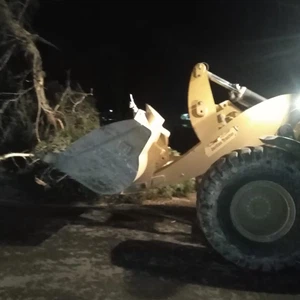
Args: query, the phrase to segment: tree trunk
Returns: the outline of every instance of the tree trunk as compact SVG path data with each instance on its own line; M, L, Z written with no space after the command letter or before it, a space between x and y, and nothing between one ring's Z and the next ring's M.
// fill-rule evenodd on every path
M36 121L36 133L38 141L39 139L39 124L42 110L46 114L48 122L55 127L57 123L54 113L47 100L44 89L44 73L42 65L42 59L38 50L35 44L36 40L38 40L38 36L34 35L27 31L15 17L10 10L9 6L5 0L0 0L0 19L3 27L4 25L6 31L13 35L16 40L22 48L26 55L30 55L29 56L31 60L34 86L37 98L38 104L38 111Z

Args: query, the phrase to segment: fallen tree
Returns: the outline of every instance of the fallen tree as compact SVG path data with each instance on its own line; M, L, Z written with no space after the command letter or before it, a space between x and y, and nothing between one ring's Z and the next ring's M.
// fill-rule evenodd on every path
M4 146L12 143L8 140L13 139L17 130L21 132L31 141L31 145L24 145L23 151L29 151L54 150L56 146L62 149L81 135L89 131L99 124L97 109L90 103L92 92L85 93L78 85L72 90L70 77L68 76L64 90L57 94L55 99L47 99L45 89L45 74L41 55L37 47L37 42L43 42L53 46L37 34L30 32L28 22L26 22L27 11L36 5L37 1L27 0L25 2L0 0L0 36L3 54L0 59L0 80L2 84L0 92L0 124L2 148L0 152L2 160L14 157L19 157L23 154L4 153L12 145ZM22 71L12 68L13 63L21 61ZM30 136L32 127L34 127L35 137ZM23 157L33 156L26 153ZM89 122L83 123L87 118ZM61 145L64 138L65 144ZM79 116L78 107L81 111Z
M26 29L24 21L25 19L25 13L31 2L30 0L26 0L25 3L12 1L0 0L0 18L2 34L4 38L11 37L9 42L13 45L8 50L2 61L2 68L5 67L5 64L13 54L15 48L17 48L24 53L24 55L32 70L33 85L37 100L38 111L37 112L35 126L36 124L36 136L39 142L40 140L39 126L42 111L46 116L48 123L56 128L58 120L45 95L44 86L44 81L45 73L43 69L43 65L41 56L36 44L37 41L45 41L36 34L32 34Z
M72 82L68 72L65 87L59 84L55 85L45 82L45 74L42 58L37 46L38 42L46 43L53 47L53 45L45 40L37 34L31 32L30 27L29 12L34 12L37 7L37 2L32 0L18 1L12 1L0 0L0 114L0 162L6 171L19 173L30 172L35 173L36 183L47 188L48 183L43 181L49 172L49 167L39 160L44 152L53 151L62 151L71 143L86 133L99 126L99 115L95 105L95 100L92 96L92 91L85 93L79 85ZM61 176L57 179L52 177L51 183L60 181Z
M44 163L39 158L48 152L57 152L65 150L71 143L95 128L99 127L99 113L96 107L93 91L85 92L78 83L73 83L69 72L67 73L65 85L50 83L46 81L42 58L37 46L38 41L52 45L37 34L32 33L26 19L26 12L37 3L29 0L24 2L0 0L0 107L0 163L6 170L22 174L30 172L38 186L46 190L49 198L56 200L75 198L94 200L96 196L78 183ZM183 184L149 191L135 196L131 200L162 197L183 196L191 191L192 185L190 181ZM62 196L57 199L57 195Z

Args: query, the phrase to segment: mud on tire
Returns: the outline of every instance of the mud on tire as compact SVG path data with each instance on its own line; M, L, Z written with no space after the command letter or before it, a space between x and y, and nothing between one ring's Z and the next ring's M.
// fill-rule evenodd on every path
M208 171L198 186L197 197L197 216L206 238L211 246L226 259L241 267L256 270L268 271L279 270L286 267L295 265L300 253L300 202L300 172L299 164L287 153L277 149L263 146L264 147L248 148L233 152L217 161ZM256 180L267 180L279 184L289 192L295 205L295 209L296 213L295 220L290 230L282 237L274 241L266 242L259 242L248 239L239 232L234 225L230 213L230 208L233 197L237 190L247 183Z

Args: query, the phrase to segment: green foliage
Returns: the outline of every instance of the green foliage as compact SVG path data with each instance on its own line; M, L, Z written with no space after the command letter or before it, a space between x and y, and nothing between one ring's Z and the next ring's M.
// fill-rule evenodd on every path
M186 197L190 194L194 192L195 192L195 179L190 179L181 183L173 185L169 185L161 187L151 189L145 192L144 196L149 200L159 198L170 199L173 197ZM170 154L170 156L180 156L179 152L171 148L169 148Z
M163 198L170 199L173 197L186 197L190 194L194 192L195 192L195 181L193 178L182 183L174 185L169 185L162 187L151 189L145 192L145 197L150 200L159 198Z
M48 135L36 146L35 152L59 152L64 150L72 143L94 129L100 127L99 114L95 105L95 99L81 92L68 90L61 95L61 99L55 107L57 118L61 120L62 128L56 130L48 133Z

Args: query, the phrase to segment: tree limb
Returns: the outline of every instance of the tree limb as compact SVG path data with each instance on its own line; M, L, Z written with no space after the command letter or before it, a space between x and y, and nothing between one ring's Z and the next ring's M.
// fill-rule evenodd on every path
M2 161L10 158L21 157L23 158L34 157L34 154L28 153L7 153L9 154L1 155L0 157L0 161Z
M27 93L31 90L33 89L31 88L28 89L18 93L0 93L0 95L8 95L15 96L14 98L6 100L3 104L0 109L0 114L3 114L7 108L11 103L16 102L19 100Z
M1 57L0 64L0 72L2 71L7 64L13 53L16 46L17 45L12 45L12 47L6 51L6 53Z
M19 13L18 16L19 23L20 22L22 22L22 20L29 5L30 1L31 0L26 0L24 4L23 2L22 8Z
M39 130L39 126L41 114L42 110L46 114L48 122L56 128L57 126L57 122L54 112L47 101L44 89L44 79L45 75L43 69L42 63L42 59L34 41L34 36L23 27L21 25L16 19L11 12L7 3L5 0L0 0L0 18L7 27L7 31L11 33L19 43L25 53L31 57L32 66L33 72L33 81L36 94L38 102L38 110L36 118L36 136L39 142L40 141Z

